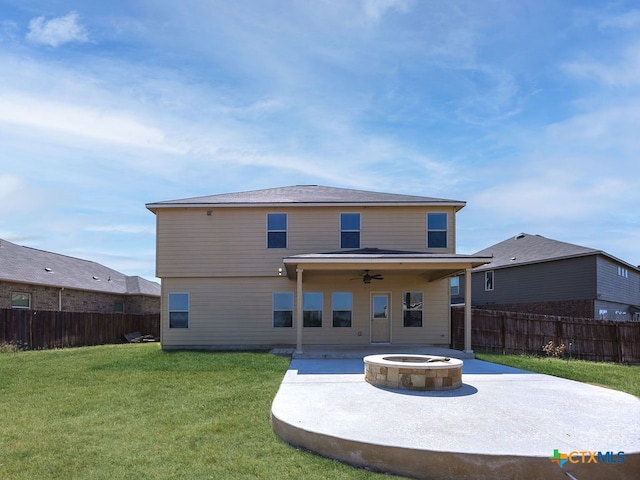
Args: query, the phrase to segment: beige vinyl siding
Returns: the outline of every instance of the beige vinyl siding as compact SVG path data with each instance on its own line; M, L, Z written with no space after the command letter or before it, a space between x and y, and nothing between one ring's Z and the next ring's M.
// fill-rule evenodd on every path
M210 347L296 345L296 321L294 304L294 328L274 328L272 317L272 292L293 292L295 301L296 282L278 276L269 278L238 277L232 278L163 278L163 298L162 339L163 347ZM303 344L329 344L365 345L370 343L371 293L376 292L387 292L391 293L392 324L392 343L397 344L431 344L444 345L449 343L449 323L448 280L426 283L422 277L415 275L385 273L385 281L364 285L360 279L348 280L355 275L346 272L339 275L320 273L303 274L303 291L323 293L323 323L321 328L303 328ZM190 316L188 329L169 329L166 308L167 297L169 292L188 292L190 296ZM403 328L402 315L402 292L409 291L423 291L425 301L423 326L419 328ZM332 327L331 292L351 292L353 296L352 328Z
M161 322L162 341L163 346L250 345L270 345L295 343L295 331L291 328L273 328L272 323L272 292L295 292L295 284L285 278L259 279L237 277L233 278L172 278L163 280L163 301L166 306L168 294L174 292L188 292L190 296L190 308L189 329L172 329L168 327L168 319L164 310Z
M361 210L362 215L361 220L362 225L361 246L400 250L421 251L436 253L454 253L455 238L454 234L455 228L455 214L453 208L435 208L431 209L423 208L379 207L371 207ZM427 249L427 230L426 223L427 213L448 213L448 249Z
M455 212L453 207L441 207L430 209L423 207L362 207L358 208L328 207L248 208L241 207L220 208L171 208L159 209L157 213L157 277L272 276L282 266L282 257L304 253L316 253L340 250L340 213L357 212L361 213L361 247L445 253L455 253ZM445 212L449 214L448 249L426 249L426 216L427 212ZM267 249L266 244L266 213L288 213L288 249Z

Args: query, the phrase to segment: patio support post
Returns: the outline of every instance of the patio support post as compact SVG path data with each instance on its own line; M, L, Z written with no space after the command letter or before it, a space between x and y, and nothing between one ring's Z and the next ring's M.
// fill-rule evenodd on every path
M471 273L472 269L469 267L465 269L465 294L464 327L464 351L467 353L473 353L471 346L471 330L472 324L471 303L471 294L472 290L471 285Z
M296 326L296 353L301 355L302 351L302 341L303 307L302 279L303 268L297 268L296 271L297 288L296 297L296 314L295 318Z

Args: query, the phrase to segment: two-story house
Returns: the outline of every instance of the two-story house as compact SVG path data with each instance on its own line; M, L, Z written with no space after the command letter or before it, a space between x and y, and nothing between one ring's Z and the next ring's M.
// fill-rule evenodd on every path
M486 257L455 254L456 214L466 204L460 201L308 185L303 185L150 203L146 207L157 216L157 275L162 281L161 343L164 349L193 348L229 349L293 346L301 352L304 345L363 345L381 343L404 345L449 345L451 341L449 277L491 261ZM470 308L468 314L466 350L470 350Z
M491 263L474 268L472 275L472 304L478 307L543 314L611 320L640 320L640 269L600 250L555 240L536 235L522 233L481 250L474 255L492 255ZM455 288L464 286L465 278L452 281ZM453 297L464 302L463 290Z

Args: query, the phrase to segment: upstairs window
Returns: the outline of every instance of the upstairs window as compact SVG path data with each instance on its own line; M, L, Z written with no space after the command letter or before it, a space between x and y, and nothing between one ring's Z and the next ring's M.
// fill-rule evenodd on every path
M340 248L353 248L355 249L360 248L360 230L361 228L360 213L342 213L340 216L340 228L341 232L340 243Z
M352 314L353 304L352 293L348 292L334 292L332 295L332 321L333 327L352 327Z
M189 293L169 293L168 297L169 307L169 328L189 328Z
M267 248L287 248L287 213L271 213L267 215Z
M403 323L404 327L422 327L423 323L423 292L403 292Z
M447 248L447 239L448 215L445 213L429 213L427 216L427 248Z
M322 293L317 293L305 292L303 295L303 327L322 327L322 317L323 297Z
M11 298L11 304L12 308L21 309L31 309L31 298L30 294L26 293L12 293Z

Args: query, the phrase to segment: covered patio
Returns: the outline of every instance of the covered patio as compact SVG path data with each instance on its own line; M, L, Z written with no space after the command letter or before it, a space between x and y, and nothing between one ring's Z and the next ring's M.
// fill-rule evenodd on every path
M417 275L423 278L425 282L435 282L465 272L465 298L471 298L471 270L475 267L491 262L491 257L454 254L440 254L371 248L355 249L334 252L301 254L285 257L283 261L288 278L296 281L296 307L295 318L303 319L303 303L304 281L307 275L332 274L361 275L364 283L370 283L375 275L392 274L406 274ZM471 354L471 305L468 301L465 307L465 334L464 351ZM304 351L302 321L296 321L296 354L301 355Z

